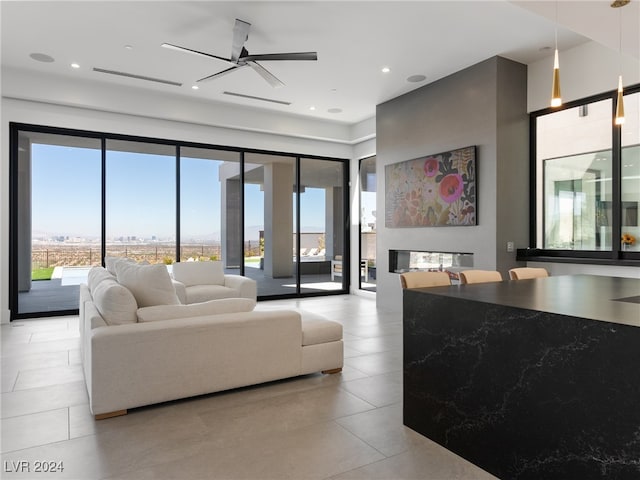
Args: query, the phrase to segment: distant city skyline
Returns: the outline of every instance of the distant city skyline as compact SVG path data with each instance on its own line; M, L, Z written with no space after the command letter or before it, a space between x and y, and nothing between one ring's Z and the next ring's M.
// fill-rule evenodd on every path
M101 186L101 165L100 150L33 143L32 147L31 196L32 238L44 241L43 237L100 238ZM134 237L159 241L175 241L176 217L175 158L171 156L145 154L108 150L106 168L106 236L108 241L125 237ZM181 240L192 239L221 240L221 188L218 170L223 161L181 158ZM325 211L324 189L307 187L300 198L302 231L324 231ZM263 193L258 185L246 184L244 191L245 201L245 240L258 240L258 230L264 229Z

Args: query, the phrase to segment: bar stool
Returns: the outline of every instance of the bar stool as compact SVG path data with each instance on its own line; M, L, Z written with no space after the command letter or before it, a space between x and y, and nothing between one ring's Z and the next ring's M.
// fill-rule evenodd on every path
M461 284L472 284L479 283L498 282L502 281L502 276L499 271L476 270L467 270L459 273L460 276Z
M542 268L526 267L521 267L519 268L514 268L509 270L509 275L511 280L515 280L528 279L535 278L548 277L549 275L546 269Z
M407 272L400 274L400 280L402 288L417 288L452 285L449 276L446 272L435 271L437 272L423 271L416 271L414 272Z

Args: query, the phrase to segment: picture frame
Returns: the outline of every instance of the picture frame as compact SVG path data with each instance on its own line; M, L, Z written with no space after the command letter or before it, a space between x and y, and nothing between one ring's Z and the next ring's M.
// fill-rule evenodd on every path
M470 146L441 153L429 155L385 166L385 227L390 228L460 226L477 226L477 191L476 146Z

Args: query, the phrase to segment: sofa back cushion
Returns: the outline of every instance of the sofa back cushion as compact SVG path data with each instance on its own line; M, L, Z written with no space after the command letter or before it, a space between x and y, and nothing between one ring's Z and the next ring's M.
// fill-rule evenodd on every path
M181 318L186 318L209 315L216 315L230 313L251 312L255 305L255 301L244 298L228 298L230 299L212 300L207 302L197 303L186 305L169 305L146 307L138 309L137 316L139 322L148 322Z
M173 278L187 286L200 285L224 285L225 282L223 266L221 261L205 261L201 262L180 262L173 264Z
M115 280L115 276L110 273L103 267L99 266L95 266L90 269L88 273L87 280L87 284L90 291L92 293L97 285L106 279Z
M117 281L121 284L129 289L135 298L138 307L145 307L157 305L175 305L180 304L165 264L141 265L125 262L118 262L116 265Z
M105 256L105 266L107 271L113 275L117 275L116 266L118 263L123 262L134 264L137 263L133 259L126 257L119 257Z
M138 306L136 300L133 295L127 288L120 284L114 279L105 279L96 285L92 294L94 304L107 325L117 325L137 322L137 310Z

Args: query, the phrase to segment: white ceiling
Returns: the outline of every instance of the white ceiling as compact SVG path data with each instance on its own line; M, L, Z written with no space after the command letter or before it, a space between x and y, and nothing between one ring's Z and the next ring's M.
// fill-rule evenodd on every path
M31 71L38 75L57 75L142 88L216 102L226 102L348 123L358 122L374 115L376 105L498 54L526 64L551 56L553 47L557 5L558 41L561 51L592 39L618 51L620 12L623 16L623 52L638 58L638 0L620 10L610 8L609 1L463 1L280 1L228 2L206 1L183 2L167 1L2 1L2 67ZM197 91L190 89L197 79L227 68L224 62L160 48L166 42L224 57L230 56L233 25L236 17L253 24L245 47L253 54L305 51L318 51L318 61L263 62L266 67L287 85L275 90L251 69L242 69L210 82L202 83ZM183 83L180 87L142 80L96 73L93 67ZM292 103L284 105L224 95L226 91ZM53 63L38 62L29 57L33 53L43 53L56 59ZM410 75L425 75L428 79L419 83L406 82ZM385 75L380 71L384 65L392 70ZM70 63L77 62L81 68L72 70ZM341 113L329 113L330 109L340 109Z

